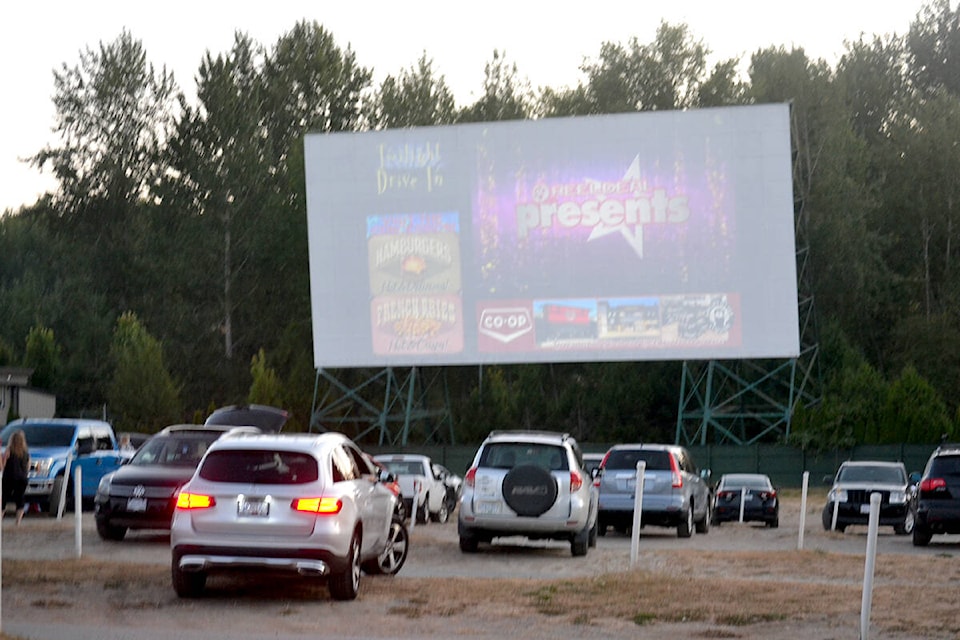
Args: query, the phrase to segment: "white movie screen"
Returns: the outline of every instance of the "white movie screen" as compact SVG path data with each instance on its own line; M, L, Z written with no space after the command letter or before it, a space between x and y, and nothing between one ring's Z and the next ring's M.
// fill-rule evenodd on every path
M800 353L788 105L767 105L412 128L363 133L307 134L305 155L314 355L317 368L586 361L769 358L794 357Z

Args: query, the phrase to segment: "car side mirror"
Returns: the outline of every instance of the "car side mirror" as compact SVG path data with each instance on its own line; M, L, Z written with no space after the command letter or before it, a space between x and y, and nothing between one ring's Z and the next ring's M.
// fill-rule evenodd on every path
M909 476L910 483L915 485L920 483L923 475L919 472L912 472Z
M394 474L388 470L384 469L380 469L378 473L378 478L379 482L384 483L389 483L396 482L396 478Z
M77 441L77 451L78 455L84 455L92 453L94 450L94 443L92 439L81 439Z
M705 481L709 482L710 479L712 475L712 471L709 469L704 469L700 471L700 477Z

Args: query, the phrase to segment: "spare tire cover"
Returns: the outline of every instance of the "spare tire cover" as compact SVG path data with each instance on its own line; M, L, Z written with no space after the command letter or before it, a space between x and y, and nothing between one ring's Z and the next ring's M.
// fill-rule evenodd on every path
M502 485L502 490L505 501L518 515L536 517L548 511L555 502L558 494L557 482L550 472L540 466L529 464L524 464L513 468L504 478Z

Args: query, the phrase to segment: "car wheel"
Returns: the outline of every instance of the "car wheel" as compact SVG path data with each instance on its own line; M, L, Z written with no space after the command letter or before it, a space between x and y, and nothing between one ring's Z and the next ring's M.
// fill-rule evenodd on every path
M127 527L115 526L111 526L108 522L97 520L96 525L97 531L100 538L105 541L122 541L124 538L127 531Z
M72 484L68 484L65 497L63 491L64 476L60 475L55 478L52 489L49 502L49 514L53 516L58 516L62 497L65 511L70 511L73 503L72 492Z
M710 526L710 510L708 509L701 520L695 523L696 533L701 534L705 534L709 532Z
M426 501L420 506L415 509L416 513L416 524L424 524L428 522L428 511Z
M348 550L346 566L343 570L332 574L329 579L328 587L332 598L336 600L353 600L358 595L361 569L360 562L360 541L359 534L355 531Z
M363 569L370 574L392 575L397 573L402 567L407 557L409 546L409 538L407 529L402 520L394 518L391 524L387 542L384 549L375 560L370 560L363 564Z
M459 537L459 546L462 553L476 553L479 545L479 540L477 536L472 533L465 531L461 531Z
M435 522L442 524L446 523L449 518L449 512L447 503L445 498L441 503L439 510L435 513L431 515L431 519Z
M830 531L832 522L832 503L827 503L822 512L822 523L824 531Z
M778 528L779 524L779 520L777 516L767 522L767 526L770 528Z
M574 535L571 541L571 550L572 556L577 557L587 556L588 550L591 526L588 525Z
M912 532L912 540L914 546L927 546L930 542L932 538L932 533L924 527L915 525Z
M598 524L595 520L593 527L591 527L588 543L589 547L594 548L597 546L598 528Z
M915 516L912 509L908 509L906 514L902 523L894 527L896 535L908 535L912 533L915 527Z
M556 480L549 471L539 466L530 464L524 464L513 468L505 476L502 483L503 496L508 506L520 516L537 517L548 511L556 501L558 493L558 488Z
M174 554L172 562L172 581L174 590L180 598L195 598L201 595L205 587L207 575L201 571L183 571L179 565L180 557Z
M694 527L693 512L692 505L688 506L688 507L684 518L677 527L677 533L679 538L687 538L691 537Z

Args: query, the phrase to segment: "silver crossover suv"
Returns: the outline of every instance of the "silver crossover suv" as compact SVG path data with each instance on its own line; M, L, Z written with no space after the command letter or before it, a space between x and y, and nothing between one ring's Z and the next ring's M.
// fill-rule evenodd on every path
M621 444L610 448L600 466L595 482L599 489L599 534L604 535L609 525L624 533L632 526L635 498L637 462L643 461L645 465L642 502L641 527L652 525L676 528L678 537L690 537L694 530L698 533L708 533L712 508L712 497L709 483L710 471L699 471L687 449L678 445L656 444Z
M396 573L404 563L408 549L408 534L403 522L394 516L398 497L385 482L393 478L373 465L350 439L336 432L317 435L242 435L219 439L211 445L190 481L180 490L171 526L172 578L174 589L180 597L193 597L202 593L208 573L260 570L326 578L331 597L340 601L356 598L362 569L369 573Z
M465 553L477 552L479 542L489 543L496 537L523 536L529 539L549 539L570 541L573 556L586 556L588 547L596 545L597 494L583 465L583 456L575 440L566 434L542 431L494 431L481 444L464 479L458 521L460 548Z

